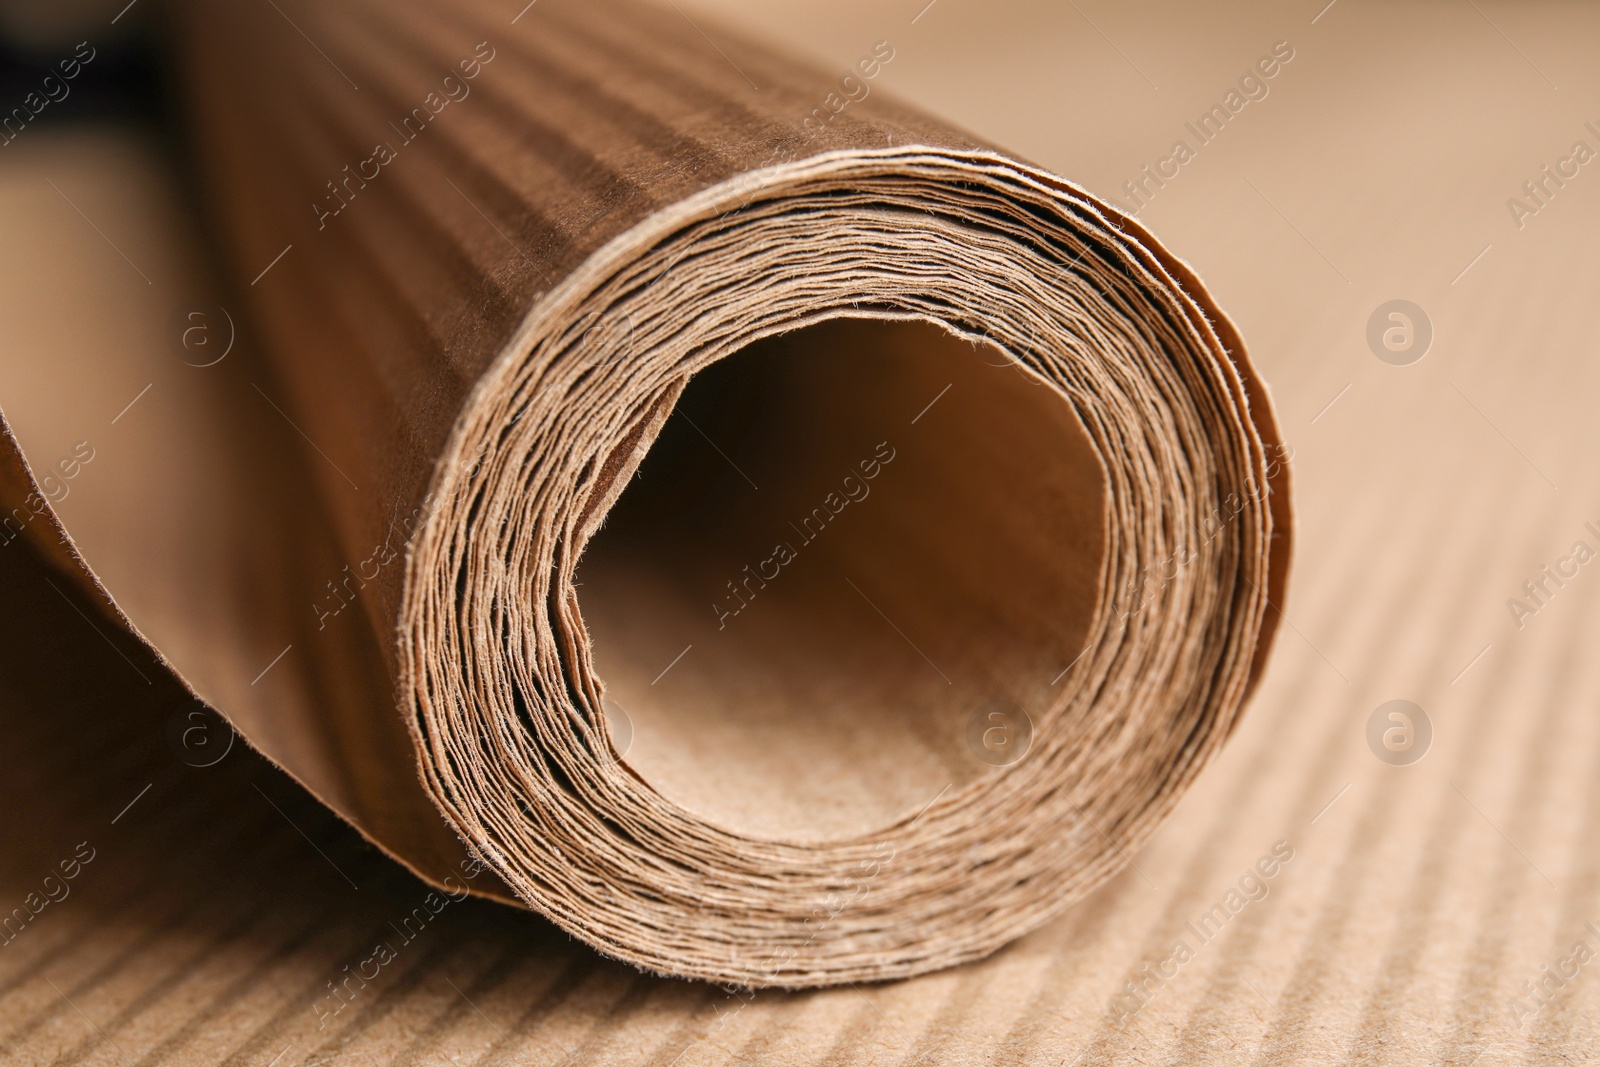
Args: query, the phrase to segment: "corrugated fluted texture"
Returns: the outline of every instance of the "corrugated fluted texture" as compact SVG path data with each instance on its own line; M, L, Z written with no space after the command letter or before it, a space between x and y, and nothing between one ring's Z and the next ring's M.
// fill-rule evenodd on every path
M816 136L803 136L798 124L815 104L819 82L812 73L759 49L740 56L766 83L763 109L749 110L738 99L750 86L736 69L702 64L704 37L673 12L649 9L607 21L549 5L513 20L488 4L471 3L441 13L426 5L187 5L181 20L196 152L205 165L210 210L253 301L265 349L295 356L293 373L283 373L283 404L314 441L316 474L344 556L363 562L380 546L401 551L430 515L424 495L445 441L469 391L536 300L598 248L652 212L739 171L856 141L870 128L873 140L967 145L926 120L875 100ZM343 763L351 746L330 738L317 767L265 739L265 748L349 818L437 880L456 864L422 859L461 851L407 769L380 804L345 784L364 773ZM395 692L395 630L404 565L388 565L364 584L358 610L389 670L368 669L358 684L375 693ZM367 726L384 744L403 743L403 717L380 707ZM311 705L285 705L284 715L306 736L327 733ZM308 590L315 604L343 594L331 585ZM405 166L371 150L351 152L379 139ZM307 633L300 649L321 643Z
M360 564L361 606L391 666L387 676L356 666L411 726L422 788L447 821L398 830L330 800L378 844L442 882L426 865L452 831L529 905L604 952L660 973L792 988L901 977L984 956L1081 897L1126 861L1226 739L1270 649L1290 551L1288 472L1269 403L1235 332L1197 279L1137 223L1074 186L865 93L897 55L879 40L844 105L828 77L756 45L715 45L670 7L549 2L507 20L488 3L193 5L183 21L198 161L292 422L324 461L313 463L345 555ZM819 532L845 504L813 512L805 474L761 469L777 508L764 520L730 517L738 503L676 498L616 560L677 587L647 599L589 551L642 466L681 394L722 358L804 327L793 391L771 418L847 388L864 395L815 405L814 421L839 421L853 402L858 431L909 488L808 552L761 607L788 636L756 641L757 621L723 638L704 607L756 538L789 537L797 512ZM324 763L302 764L249 723L242 732L316 793L325 772L364 776L347 735L390 737L392 722L352 730L315 706L278 733L336 733ZM770 445L820 469L829 443L776 434L735 444L723 427L749 400L731 396L691 423L735 470ZM1026 758L988 761L962 741L983 707L1003 698L1031 717ZM704 531L662 553L662 528L697 507L712 524L749 535L709 549ZM1038 394L960 376L987 342L1004 349L990 368L1036 383ZM639 716L641 744L621 761L608 736L604 699ZM840 781L858 792L857 812L829 825L811 814ZM796 779L828 764L800 794L775 799L759 780ZM820 330L842 318L873 318L896 330ZM855 705L837 733L813 718ZM657 684L698 643L703 651L658 689ZM725 774L738 763L757 768L755 784ZM658 664L659 635L682 650ZM960 380L933 420L913 425ZM415 804L392 773L383 788Z
M377 546L405 545L428 518L427 485L469 392L536 300L604 244L656 211L738 172L865 141L972 147L965 139L879 98L864 102L814 134L800 125L830 85L812 72L759 48L729 44L741 61L724 60L691 23L667 9L619 7L611 19L550 4L510 17L486 3L466 3L443 14L428 5L189 5L182 20L197 156L203 162L211 209L239 277L247 280L264 349L293 358L282 372L285 404L319 453L315 471L342 550L349 560L368 560ZM403 856L439 855L460 847L409 780L386 781L389 807L416 815L409 833L342 781L361 771L339 765L349 746L330 740L320 767L304 765L268 741L265 748L341 811ZM395 633L404 567L391 564L365 584L359 607L390 670L368 669L360 684L385 694L396 688ZM387 744L397 741L404 720L379 710L368 727ZM321 717L309 710L290 729L325 734ZM762 79L760 107L746 107L750 76ZM387 153L351 154L370 139L381 139ZM453 867L424 866L437 879Z
M978 147L917 115L873 99L811 137L798 125L816 104L817 76L771 53L732 45L764 87L759 110L740 104L748 86L735 68L705 62L704 38L669 9L620 7L612 22L552 5L530 9L515 27L494 5L476 1L433 12L428 5L288 5L284 10L320 42L311 48L285 35L281 14L244 5L194 5L187 27L201 157L211 168L213 207L242 275L253 277L287 247L284 262L252 286L269 343L294 353L322 344L339 355L300 373L295 400L307 410L321 410L329 395L349 397L322 446L334 460L385 475L358 498L333 469L320 472L345 535L358 546L379 538L394 507L416 509L463 400L539 295L583 263L593 252L652 213L743 170L866 141ZM367 182L349 148L371 139L416 162ZM381 628L390 628L399 608L397 577L388 575L370 611ZM465 97L450 104L441 80L453 74ZM463 60L480 71L471 81L461 77Z
M1171 11L1157 33L1134 11L1082 8L1162 89L1154 90L1075 11L965 9L944 0L926 14L816 8L808 38L842 56L885 31L927 50L905 50L907 92L1114 194L1280 37L1299 52L1271 92L1154 200L1145 217L1199 265L1254 342L1296 448L1302 539L1290 623L1256 704L1225 753L1130 869L1064 918L987 962L899 984L803 994L762 993L745 1006L710 987L643 977L552 935L515 948L470 905L450 912L324 1030L316 1030L315 996L421 897L417 884L369 884L357 844L270 776L259 782L364 888L351 890L255 793L175 777L116 823L127 843L89 867L77 895L0 953L1 1039L16 1062L312 1064L339 1054L359 1063L1002 1063L1573 1063L1600 1053L1600 986L1591 964L1519 1029L1506 1003L1563 961L1600 915L1597 634L1600 600L1587 569L1518 630L1505 605L1600 519L1594 422L1596 193L1587 170L1516 230L1505 201L1579 139L1600 90L1588 52L1600 27L1579 5L1479 5L1421 4L1395 9L1349 3L1244 11ZM35 733L6 733L9 761L40 766L38 778L6 778L8 812L59 795L34 824L40 872L152 781L135 737L112 747L86 784L81 680L71 680ZM1249 905L1119 1032L1110 1004L1281 839L1296 850L1262 902ZM1423 303L1439 331L1433 352L1409 369L1380 365L1362 339L1369 312L1394 296ZM1371 710L1395 696L1423 704L1436 726L1433 751L1411 768L1380 764L1363 737ZM242 821L219 828L209 864L195 834L236 802ZM5 870L11 900L33 888L26 862ZM121 663L86 629L82 647Z

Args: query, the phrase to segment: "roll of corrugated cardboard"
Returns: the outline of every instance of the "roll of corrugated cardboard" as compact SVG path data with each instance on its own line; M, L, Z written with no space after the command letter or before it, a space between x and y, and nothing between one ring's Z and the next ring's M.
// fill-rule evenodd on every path
M896 51L881 41L834 76L653 5L541 2L514 13L481 3L285 3L265 6L192 4L180 16L206 208L228 244L243 329L266 363L229 404L269 405L305 446L305 475L250 522L288 531L254 554L251 590L171 583L225 604L232 624L198 636L180 614L152 626L105 580L107 607L245 737L386 850L438 885L487 866L472 888L531 906L602 951L652 970L747 985L814 986L906 976L982 956L1050 917L1122 867L1229 734L1267 656L1286 579L1290 528L1285 450L1237 334L1191 272L1138 224L1070 183L885 99L874 83ZM92 559L67 550L57 564L93 583ZM8 475L12 502L35 490L20 467ZM240 665L282 647L265 671Z

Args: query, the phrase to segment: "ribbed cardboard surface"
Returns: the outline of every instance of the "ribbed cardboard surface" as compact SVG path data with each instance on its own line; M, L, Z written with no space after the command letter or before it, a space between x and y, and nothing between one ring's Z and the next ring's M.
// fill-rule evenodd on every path
M6 559L8 655L4 850L7 899L19 905L86 845L94 857L0 952L6 1052L19 1062L535 1062L1308 1062L1568 1062L1593 1054L1598 991L1576 946L1600 947L1596 830L1594 604L1575 543L1596 547L1592 423L1596 211L1585 168L1535 202L1521 186L1571 154L1598 91L1584 53L1596 38L1593 15L1570 6L1478 11L1426 5L1391 14L1347 3L1298 12L1176 13L1149 23L1102 10L985 14L944 1L920 13L809 13L812 48L848 53L853 29L875 39L904 23L906 79L893 88L1108 195L1173 152L1170 144L1282 39L1296 57L1150 200L1139 216L1200 271L1252 343L1296 452L1301 546L1281 647L1238 733L1130 869L1059 921L981 963L901 983L800 994L742 994L640 975L569 942L538 919L479 902L440 903L241 750L211 768L186 767L168 738L173 712L91 628L92 607L39 583L39 570ZM1420 304L1435 327L1422 361L1395 367L1368 350L1367 319L1397 297ZM1433 724L1428 754L1407 767L1381 761L1367 734L1375 710L1395 698L1416 702ZM399 949L349 1003L330 998L328 984L367 962L383 939ZM7 182L7 199L42 212L37 187ZM773 13L767 33L800 33ZM82 221L58 204L62 234ZM1516 221L1509 197L1539 208Z

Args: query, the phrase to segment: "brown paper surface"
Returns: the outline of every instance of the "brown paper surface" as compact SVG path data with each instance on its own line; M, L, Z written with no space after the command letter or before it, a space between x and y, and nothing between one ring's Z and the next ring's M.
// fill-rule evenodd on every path
M49 373L8 366L6 413L36 473L89 439L96 450L56 507L78 550L149 645L122 636L56 532L18 539L6 563L8 717L16 707L7 811L63 798L7 831L6 854L18 902L82 840L110 843L4 952L9 1050L25 1063L69 1058L313 1063L334 1055L415 1062L993 1061L1107 1062L1150 1051L1166 1059L1390 1059L1513 1062L1587 1048L1592 990L1576 981L1518 1028L1506 1008L1523 983L1568 957L1593 901L1583 768L1588 752L1582 582L1515 628L1503 598L1584 534L1582 458L1557 444L1586 386L1581 319L1555 313L1533 371L1542 395L1504 376L1493 357L1528 319L1461 290L1486 278L1528 299L1538 289L1491 258L1500 250L1540 278L1584 276L1581 186L1571 190L1572 224L1501 241L1451 286L1479 246L1411 252L1393 272L1353 267L1412 216L1370 191L1354 204L1388 225L1341 236L1336 215L1301 212L1315 183L1272 155L1274 104L1317 117L1334 153L1382 108L1334 109L1346 72L1295 37L1299 52L1258 112L1269 133L1232 151L1254 191L1213 151L1140 214L1197 262L1263 348L1291 433L1316 566L1299 577L1276 667L1220 760L1122 871L1059 918L985 961L907 981L818 992L731 991L637 974L500 905L428 895L242 750L206 768L184 699L149 644L255 745L375 841L437 884L506 893L457 867L464 854L426 801L413 767L392 694L350 680L395 681L404 645L360 597L321 629L303 591L380 546L337 503L338 468L362 486L367 469L328 444L358 431L294 398L298 371L257 310L240 350L212 368L185 368L164 338L168 305L266 285L298 246L252 287L243 267L209 281L160 164L128 138L39 142L5 188L51 254L13 272L14 312L53 307L62 286L97 287L136 345L59 339L94 323L42 316L28 347L62 352ZM1055 396L992 349L918 325L839 321L764 341L673 392L677 417L646 401L609 441L613 455L655 436L637 472L601 463L593 493L631 486L569 573L599 682L632 734L620 767L596 748L596 795L618 768L710 826L790 853L870 840L965 770L940 803L993 773L917 740L937 717L882 716L853 736L851 699L879 709L958 664L959 709L1030 666L1035 603L1072 602L1075 574L1036 569L1029 545L1084 530L979 522L1012 485L1027 499L1093 500L1093 464L1071 462L1090 422L1050 417ZM881 439L870 419L900 396L933 399L903 411L907 430L952 421L928 446L908 441L822 537L720 629L702 586L739 574L777 515L801 515ZM1081 116L1084 148L1016 138L977 84L966 113L931 90L923 100L1108 192L1137 171L1158 119L1135 146ZM1436 313L1435 358L1401 369L1374 360L1361 335L1369 311L1431 265L1438 277L1409 290ZM862 558L884 559L873 618L988 619L881 644L800 566L845 570ZM1376 761L1363 733L1371 709L1402 695L1435 713L1431 758L1401 768ZM811 691L830 719L784 737L785 753L750 744L737 719L752 705L781 725L794 694ZM702 665L700 641L653 687L676 648L640 667L679 620L742 643ZM512 546L586 536L593 511L505 536ZM327 983L371 960L380 939L396 954L346 1002ZM40 177L48 176L138 267L87 227L64 247L62 220L80 218ZM514 602L526 579L479 568L483 598ZM894 515L937 519L951 535L910 544ZM732 667L793 652L792 673L740 679ZM1200 82L1216 66L1173 45L1163 58ZM1361 39L1333 10L1315 24L1338 49ZM1480 149L1433 134L1434 151L1476 161ZM967 864L991 867L992 815ZM1271 891L1234 914L1227 899L1265 881ZM557 921L625 956L573 912ZM1486 189L1449 185L1442 199L1459 209ZM818 789L845 757L867 772ZM915 581L930 556L950 589ZM1396 31L1421 33L1441 16L1430 8ZM1489 53L1487 26L1452 39ZM377 303L347 313L377 334ZM1246 30L1187 27L1213 44ZM1041 441L1061 463L1019 461ZM712 899L699 943L719 943ZM1169 979L1176 939L1196 950ZM972 632L1021 635L972 649ZM719 677L762 699L721 697ZM127 444L154 410L152 441ZM988 40L1026 39L1003 20ZM970 20L945 32L982 39Z
M465 4L265 10L201 4L177 13L202 187L247 299L241 314L184 315L173 342L205 371L229 356L219 334L258 329L261 375L205 397L215 430L150 431L137 479L168 482L181 431L211 464L184 484L283 482L283 493L205 504L220 529L191 528L207 571L168 529L130 534L120 513L21 523L36 495L14 478L14 533L71 553L69 568L249 742L440 889L486 863L483 892L518 898L605 952L657 971L754 985L816 985L904 976L988 954L1114 873L1228 734L1265 653L1287 561L1287 459L1237 338L1200 287L1141 227L1072 186L876 97L840 113L824 77L751 44L707 74L699 31L670 9L546 4L501 48L487 7ZM103 539L140 547L136 581L163 588L168 612L154 615L83 547ZM310 453L268 471L249 424L276 420L273 445L298 435ZM171 602L173 587L224 606L219 627ZM180 524L200 503L163 488L162 522ZM262 32L287 20L343 58ZM896 55L886 41L851 76L864 86ZM265 597L228 591L243 570L274 590Z

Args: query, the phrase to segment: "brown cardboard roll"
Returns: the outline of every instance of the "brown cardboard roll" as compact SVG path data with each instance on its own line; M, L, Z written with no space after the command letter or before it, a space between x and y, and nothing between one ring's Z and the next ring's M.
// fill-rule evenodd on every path
M1272 520L1264 495L1269 462L1232 365L1184 289L1093 205L1036 172L988 154L916 149L831 154L718 187L655 216L599 253L525 322L470 395L436 472L403 590L401 674L430 795L519 895L608 951L646 966L748 984L818 984L904 975L986 953L1098 882L1150 828L1231 727L1262 640ZM631 740L619 763L617 719Z
M813 986L906 976L982 956L1056 913L1122 867L1228 735L1268 653L1289 559L1288 469L1269 405L1233 329L1192 274L1137 224L1067 182L885 100L873 83L896 53L884 40L841 77L821 73L662 7L544 2L511 14L490 3L285 3L191 6L182 13L197 161L266 365L255 388L308 445L297 511L258 520L325 531L335 573L313 552L257 558L272 605L210 641L282 651L283 667L250 680L239 655L165 654L169 666L261 749L385 849L437 884L486 864L473 889L529 905L604 952L653 970L746 985ZM117 616L161 651L165 642L131 610Z

